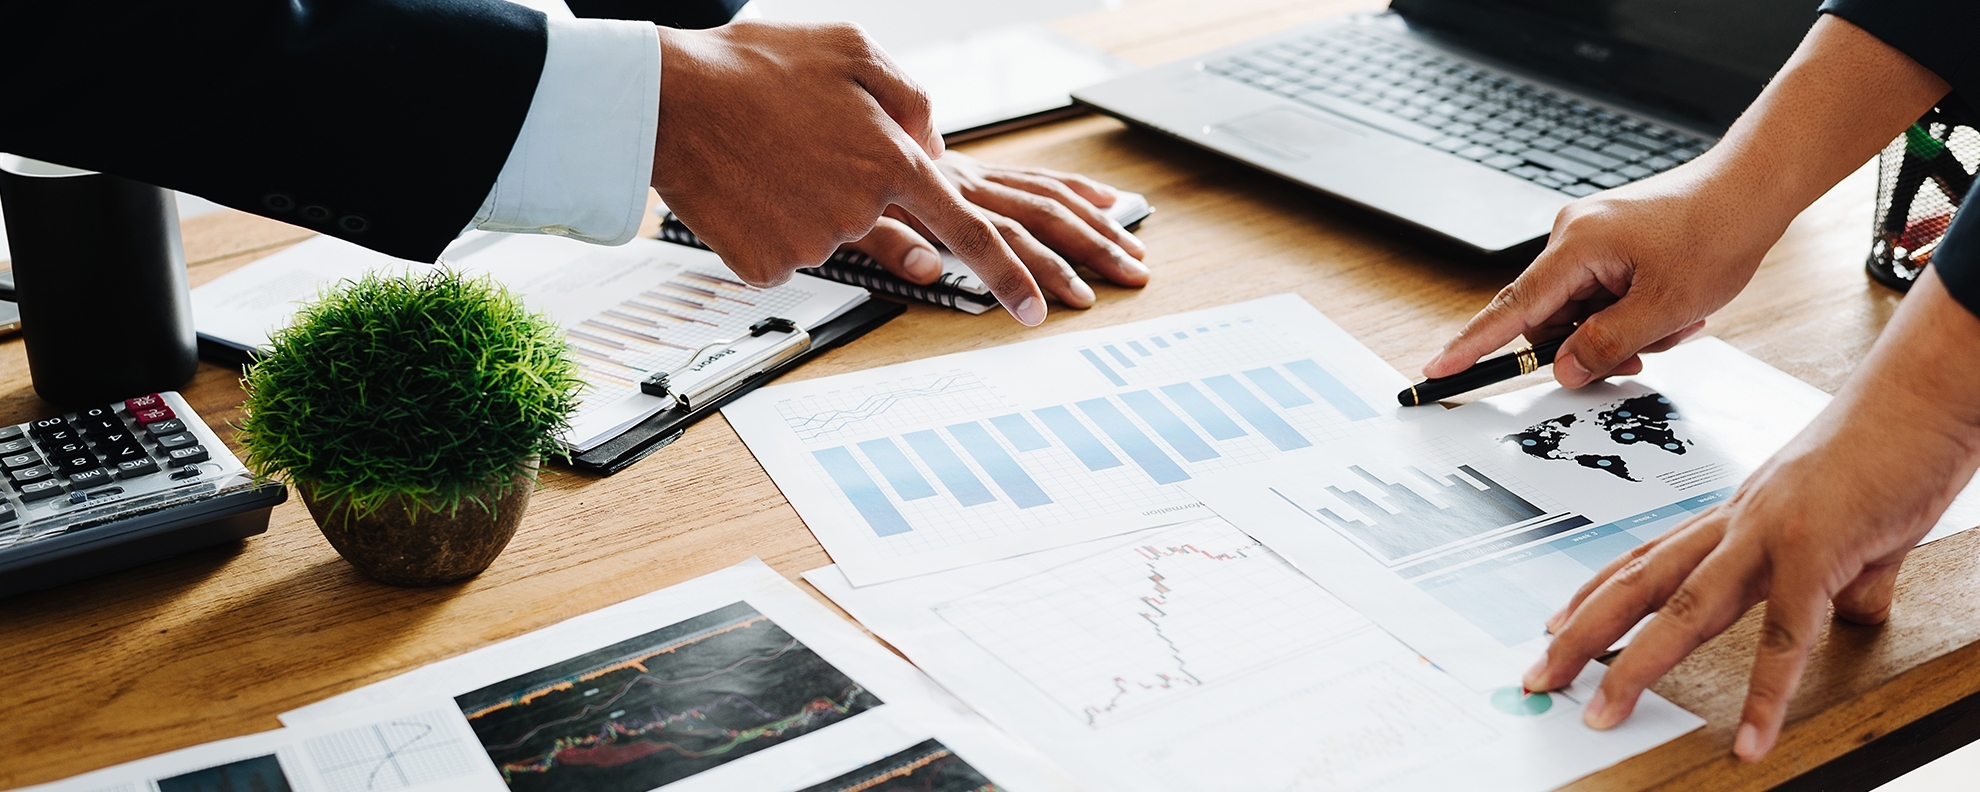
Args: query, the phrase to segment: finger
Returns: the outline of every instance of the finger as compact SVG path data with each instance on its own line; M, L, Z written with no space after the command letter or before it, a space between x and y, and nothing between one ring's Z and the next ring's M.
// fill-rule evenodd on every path
M940 253L922 236L904 223L892 217L882 216L867 236L843 247L866 254L887 271L913 283L926 284L934 282L943 272Z
M930 158L939 158L944 150L944 142L932 121L932 103L924 90L911 78L857 25L847 23L834 26L834 34L840 38L839 45L853 59L853 78L875 99L882 108Z
M1453 375L1468 368L1479 359L1555 315L1576 293L1593 279L1584 269L1553 266L1552 259L1543 254L1542 258L1496 295L1487 306L1472 318L1423 368L1423 375L1434 378Z
M1031 235L1025 225L1013 219L991 213L991 221L1011 248L1026 265L1039 286L1068 306L1081 309L1091 307L1096 297L1090 286L1078 277L1070 265L1049 247Z
M1775 745L1784 722L1789 702L1805 670L1809 652L1820 632L1828 598L1819 581L1783 568L1771 588L1740 726L1736 734L1734 753L1746 762L1762 759Z
M1013 169L991 170L985 177L989 181L1049 199L1067 210L1088 228L1110 241L1135 259L1145 259L1146 249L1136 237L1090 201L1073 190L1064 181L1030 174Z
M1901 560L1893 562L1868 566L1832 599L1838 617L1857 624L1872 625L1881 623L1887 619L1892 605L1897 574L1901 566Z
M1083 198L1100 208L1110 208L1119 198L1119 191L1113 187L1080 174L1041 168L1023 168L1022 170L1064 183Z
M1002 305L1022 323L1032 327L1042 322L1046 315L1044 296L1027 267L1019 260L987 218L968 205L937 171L930 160L915 156L912 171L895 202L916 218L974 272L997 297Z
M1115 283L1135 287L1145 285L1149 275L1147 267L1125 252L1111 240L1101 235L1076 215L1072 209L1054 198L990 182L972 191L971 202L983 209L1022 223L1028 235L1072 261L1089 267Z
M1553 690L1570 683L1590 659L1606 654L1609 648L1647 615L1666 605L1668 600L1705 557L1709 555L1723 537L1721 521L1709 516L1691 521L1690 528L1675 533L1654 548L1619 566L1571 612L1540 660L1524 675L1522 683L1529 690Z
M1601 378L1616 374L1619 367L1653 344L1681 332L1695 321L1673 328L1669 311L1654 304L1653 299L1633 291L1609 307L1589 315L1563 344L1556 356L1555 369L1556 379L1566 387L1577 388Z
M1630 715L1644 690L1705 641L1723 631L1765 594L1753 584L1762 573L1763 555L1758 550L1728 543L1717 548L1680 584L1626 648L1610 664L1607 674L1584 710L1584 722L1592 728L1607 730Z
M1599 570L1596 575L1582 585L1570 599L1569 603L1546 621L1549 632L1558 633L1565 625L1566 620L1596 589L1626 566L1645 556L1672 537L1688 529L1698 518L1693 517L1668 530L1664 533L1612 559ZM1715 506L1701 514L1708 514L1719 507Z

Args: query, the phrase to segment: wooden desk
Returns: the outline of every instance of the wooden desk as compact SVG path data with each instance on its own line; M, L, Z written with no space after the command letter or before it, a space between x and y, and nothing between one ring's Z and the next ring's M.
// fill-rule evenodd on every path
M438 589L404 590L371 583L340 561L295 499L277 509L268 535L0 604L0 788L41 782L214 739L274 728L278 713L759 555L788 577L830 561L728 425L718 416L698 425L674 446L611 479L552 472L507 553L476 581ZM1413 372L1514 270L1453 259L1320 197L1198 151L1087 116L966 146L981 157L1075 170L1148 194L1160 211L1143 229L1155 280L1140 292L1099 287L1101 304L1088 312L1060 311L1032 332L996 313L978 317L919 305L888 326L803 368L794 378L819 376L1291 291L1302 295L1402 371ZM1681 665L1655 689L1710 721L1706 728L1579 783L1575 789L1754 790L1774 785L1980 689L1980 535L1967 534L1931 545L1907 563L1892 620L1880 629L1834 625L1819 645L1781 745L1765 763L1742 767L1729 754L1758 622L1753 614ZM1713 320L1711 333L1825 390L1837 389L1892 313L1899 299L1861 275L1874 179L1866 169L1813 207L1774 250L1747 292ZM1303 0L1152 0L1122 11L1069 21L1061 27L1140 62L1169 60L1368 3ZM188 220L186 237L196 284L308 235L289 227L237 213ZM19 341L0 343L0 422L23 422L51 411L32 396ZM237 373L207 364L184 392L216 428L239 416Z

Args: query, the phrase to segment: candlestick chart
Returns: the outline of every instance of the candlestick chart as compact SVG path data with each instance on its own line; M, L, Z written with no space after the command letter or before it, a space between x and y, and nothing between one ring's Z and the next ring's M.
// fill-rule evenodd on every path
M455 701L508 786L518 792L645 792L835 724L883 702L746 603L740 602L456 697Z
M804 789L798 792L997 792L1002 789L936 739L929 739L853 771Z

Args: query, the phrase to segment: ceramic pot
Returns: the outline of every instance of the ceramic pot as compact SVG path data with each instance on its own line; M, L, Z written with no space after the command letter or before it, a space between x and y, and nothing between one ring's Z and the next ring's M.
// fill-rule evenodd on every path
M526 475L519 475L510 491L496 502L493 513L469 501L451 514L422 507L412 520L404 496L395 497L367 516L351 517L347 500L324 501L304 482L296 487L325 538L348 562L373 580L397 586L418 587L442 585L472 578L488 568L512 539L535 486L535 467Z

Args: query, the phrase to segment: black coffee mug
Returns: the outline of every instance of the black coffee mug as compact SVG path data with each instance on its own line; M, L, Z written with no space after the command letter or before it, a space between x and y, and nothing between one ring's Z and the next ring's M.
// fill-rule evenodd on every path
M176 206L171 191L121 178L0 153L0 207L4 212L26 351L35 392L44 400L70 409L97 406L137 395L180 388L197 368L197 349Z

